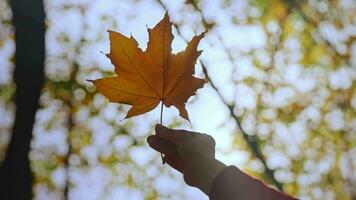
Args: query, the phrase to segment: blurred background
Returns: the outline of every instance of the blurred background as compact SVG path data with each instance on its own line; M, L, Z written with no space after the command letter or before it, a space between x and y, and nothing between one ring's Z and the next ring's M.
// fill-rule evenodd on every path
M148 40L147 27L153 27L163 16L167 9L174 26L173 52L177 52L185 48L186 42L196 34L208 30L198 49L204 50L196 66L196 76L209 78L210 82L188 101L187 107L191 120L191 124L178 116L178 112L173 108L164 108L163 124L175 128L182 128L210 134L217 142L217 158L229 165L234 165L269 184L301 199L356 199L356 2L352 0L195 0L129 0L125 1L109 0L44 0L43 5L39 0L31 1L26 10L34 14L35 18L22 13L21 5L25 5L22 0L0 0L0 164L6 165L6 149L15 157L20 153L29 157L29 164L15 164L17 172L31 170L29 174L19 177L34 181L23 187L19 185L17 192L32 186L34 199L71 199L75 200L118 199L208 199L202 192L185 184L181 175L166 165L162 165L160 155L149 148L145 140L159 121L159 108L149 113L122 121L129 107L108 102L87 79L113 76L113 66L105 55L109 50L108 28L127 35L132 34L138 41L141 48L145 49ZM26 44L29 52L37 52L38 67L28 67L22 74L19 66L29 64L29 60L19 52L15 58L15 50L22 42L15 42L15 30L29 26L31 19L38 20L39 28L28 34L39 37L45 33L45 43L35 42ZM19 129L15 119L26 114L16 115L22 103L25 108L34 107L28 114L35 113L28 130ZM15 98L20 89L28 93L32 90L39 90L39 107L25 99ZM34 86L43 80L43 89ZM12 133L14 142L9 146ZM27 145L31 145L26 149L18 149Z

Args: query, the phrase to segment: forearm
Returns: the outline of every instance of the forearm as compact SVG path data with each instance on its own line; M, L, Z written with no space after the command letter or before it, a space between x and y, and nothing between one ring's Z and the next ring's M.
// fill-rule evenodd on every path
M269 187L260 181L246 174L237 168L238 167L230 166L223 169L216 177L210 188L209 196L211 200L222 200L220 199L229 200L249 199L253 200L256 199L256 200L260 199L287 200L296 199L283 193L273 189Z

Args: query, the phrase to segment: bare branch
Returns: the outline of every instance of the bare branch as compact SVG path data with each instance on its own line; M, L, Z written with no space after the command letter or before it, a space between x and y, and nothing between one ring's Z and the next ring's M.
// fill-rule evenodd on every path
M235 105L230 105L224 98L222 94L215 84L213 82L208 74L206 64L202 61L200 60L203 70L203 72L208 80L210 81L212 87L216 92L223 103L229 110L231 116L235 121L244 139L250 148L254 156L256 156L262 163L265 169L265 175L270 179L271 183L275 185L280 191L283 191L283 184L276 180L274 176L274 170L269 168L267 165L265 158L260 148L257 139L258 138L254 135L250 135L246 133L241 124L241 119L234 113ZM193 7L201 14L204 26L207 27L211 27L210 23L207 22L204 17L200 10L196 4L193 4ZM234 65L233 58L227 47L223 45L223 48L225 52L226 52L228 56L228 60ZM173 23L179 35L185 40L186 40L182 35L178 26L178 25ZM167 10L167 8L164 3L160 0L157 0L162 7L166 10ZM221 39L221 37L218 38Z

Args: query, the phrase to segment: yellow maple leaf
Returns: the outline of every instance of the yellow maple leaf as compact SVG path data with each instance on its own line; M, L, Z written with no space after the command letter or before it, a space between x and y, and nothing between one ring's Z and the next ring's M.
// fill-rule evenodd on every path
M180 116L189 121L188 114L185 105L190 96L194 95L199 88L203 87L205 80L193 76L195 64L202 51L198 51L197 47L200 41L204 37L204 33L194 37L188 44L184 51L174 54L171 53L171 46L173 39L172 28L172 24L169 20L167 12L163 19L152 29L148 29L149 35L149 42L145 51L139 48L136 40L131 36L129 38L117 32L109 30L110 46L110 52L107 56L115 67L115 72L118 76L94 80L93 82L99 91L112 102L127 104L132 106L127 114L126 118L136 116L147 112L153 109L162 101L165 106L169 107L173 105L179 110Z

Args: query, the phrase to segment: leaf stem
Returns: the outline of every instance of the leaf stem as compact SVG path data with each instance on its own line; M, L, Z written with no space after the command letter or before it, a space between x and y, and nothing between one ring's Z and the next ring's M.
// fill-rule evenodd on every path
M163 105L164 104L163 101L162 99L161 108L160 121L161 126L162 125L163 117L163 108L164 110Z
M160 121L161 126L163 122L163 112L164 106L163 108L164 103L162 99L161 106ZM163 155L161 152L162 165L166 164L165 163L164 158L163 160Z

